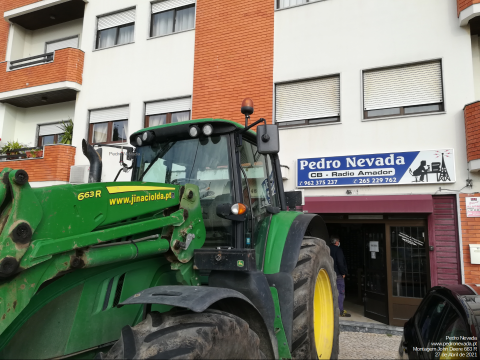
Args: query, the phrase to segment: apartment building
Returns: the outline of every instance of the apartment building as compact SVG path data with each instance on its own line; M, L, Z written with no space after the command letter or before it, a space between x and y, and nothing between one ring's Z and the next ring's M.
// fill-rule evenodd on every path
M22 168L28 171L33 186L46 186L70 182L71 166L89 165L81 150L81 141L103 145L103 181L113 181L119 169L119 150L104 145L128 146L128 135L144 127L199 118L224 118L244 123L240 108L242 98L251 97L255 105L254 119L262 117L279 125L285 190L302 190L304 197L303 211L322 214L331 233L339 234L351 273L347 279L347 300L363 308L366 318L399 326L413 313L428 288L435 285L480 282L480 266L473 257L480 241L480 212L476 212L476 197L480 197L480 47L480 0L361 0L285 0L226 2L211 0L103 0L5 0L0 3L0 25L0 144L16 140L26 147L39 147L44 153L36 158L4 158L1 167ZM75 123L71 145L59 144L64 136L60 122L70 119ZM130 173L121 173L118 181L128 181Z

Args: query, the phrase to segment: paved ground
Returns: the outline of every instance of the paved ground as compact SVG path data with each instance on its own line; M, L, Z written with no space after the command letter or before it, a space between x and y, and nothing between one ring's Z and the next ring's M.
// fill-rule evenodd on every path
M391 336L380 334L353 332L340 332L340 350L339 359L399 359L398 348L401 340L401 336Z

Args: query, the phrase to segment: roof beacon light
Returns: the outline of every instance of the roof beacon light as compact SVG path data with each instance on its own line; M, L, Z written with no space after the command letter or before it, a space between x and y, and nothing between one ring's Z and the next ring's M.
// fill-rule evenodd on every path
M201 130L197 127L199 126L194 125L190 127L189 132L190 136L193 138L198 136L200 131Z
M136 142L138 146L142 146L143 140L142 142L141 136L137 136L136 141Z
M245 98L242 102L241 109L241 113L245 115L245 127L248 127L248 120L250 119L250 115L252 115L254 111L254 107L252 99L248 98Z
M212 135L213 131L213 128L211 124L207 124L203 126L202 131L205 136L209 136Z
M237 203L233 205L232 205L231 209L231 213L234 215L241 215L245 213L247 209L245 205L241 203Z

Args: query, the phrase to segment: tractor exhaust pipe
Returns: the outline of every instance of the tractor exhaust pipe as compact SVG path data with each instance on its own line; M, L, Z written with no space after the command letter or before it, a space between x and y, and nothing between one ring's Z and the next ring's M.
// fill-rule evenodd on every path
M88 182L90 183L101 182L102 166L102 149L95 150L92 145L88 144L84 138L82 141L82 149L83 153L88 159L90 163L90 167L89 178Z

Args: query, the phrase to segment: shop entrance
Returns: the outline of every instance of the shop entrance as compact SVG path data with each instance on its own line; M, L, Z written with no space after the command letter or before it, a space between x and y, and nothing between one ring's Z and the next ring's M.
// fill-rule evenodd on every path
M330 220L326 216L327 226L330 234L336 234L340 237L341 246L346 258L349 274L345 279L346 292L345 309L349 312L353 312L352 320L362 321L362 317L390 325L401 326L412 316L429 287L429 271L425 220L412 221L384 220L376 221L368 220L363 222L359 220Z

